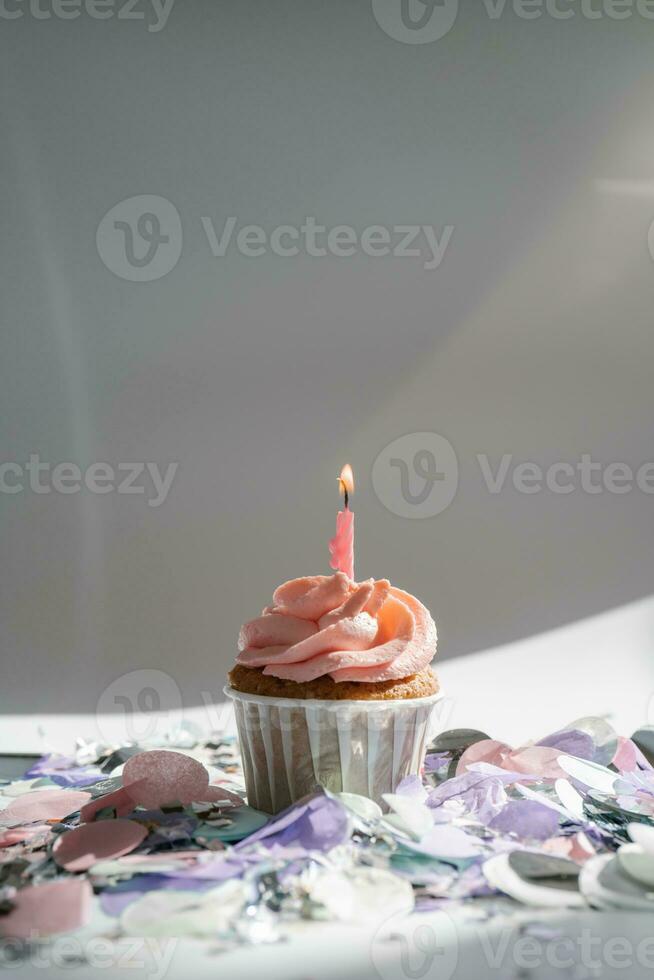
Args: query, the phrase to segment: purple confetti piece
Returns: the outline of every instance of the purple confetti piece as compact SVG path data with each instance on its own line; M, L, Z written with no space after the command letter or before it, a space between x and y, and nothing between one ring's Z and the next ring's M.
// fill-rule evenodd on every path
M168 872L139 873L104 890L100 896L100 903L105 914L118 918L127 906L147 892L165 889L180 891L204 892L216 886L216 883L243 876L249 870L262 860L254 855L235 855L231 853L226 857L220 857L204 862L200 862L188 868L177 868ZM175 856L173 851L170 856Z
M221 856L207 861L199 862L187 870L177 870L168 874L177 880L201 880L222 881L241 876L260 860L253 855L237 855L230 852L229 856Z
M50 776L52 772L56 772L74 767L75 763L74 758L54 753L43 756L34 763L29 769L25 771L23 778L25 779Z
M536 746L555 748L562 752L591 762L595 755L595 745L592 738L588 733L572 729L555 732L537 742Z
M439 753L434 753L425 755L424 769L425 773L433 773L439 771L450 763L452 756L450 752L443 752Z
M446 781L430 792L426 803L431 808L438 808L448 801L460 803L467 814L486 824L506 803L506 794L504 786L525 778L523 774L507 772L495 766L480 763L473 765L465 772Z
M321 793L305 798L284 811L265 826L236 845L234 849L238 851L251 846L256 843L261 843L268 848L275 844L286 845L297 844L309 850L327 851L347 840L350 834L350 819L345 808L338 800Z
M105 914L114 917L119 917L127 906L148 892L164 889L201 892L206 891L214 887L215 882L211 880L176 878L158 874L136 875L129 879L103 891L100 896L100 906Z
M631 772L621 772L617 778L613 788L617 797L634 798L644 803L651 808L654 804L654 772L650 770L638 770Z
M76 766L73 758L57 754L51 754L42 757L25 772L23 779L40 778L48 778L54 783L64 788L81 787L94 784L106 776L97 766Z
M493 830L506 834L511 833L522 839L544 840L556 834L559 826L559 815L552 809L536 801L524 799L509 801L503 808L491 821L489 825Z
M51 781L60 786L66 788L91 786L106 776L98 767L77 767L70 770L50 773L48 777Z
M469 813L483 824L488 824L507 802L507 795L504 787L499 781L491 780L485 787L481 787L472 793L471 803Z

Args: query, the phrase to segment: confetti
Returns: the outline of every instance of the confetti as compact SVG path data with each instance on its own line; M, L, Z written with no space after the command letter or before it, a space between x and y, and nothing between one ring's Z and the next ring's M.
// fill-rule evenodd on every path
M27 823L61 819L79 810L90 799L90 794L82 791L62 790L51 790L36 790L13 799L0 816L2 822Z
M53 847L53 858L59 866L71 872L86 871L102 859L116 858L126 854L135 849L147 835L147 830L139 824L128 820L119 819L82 825L59 836Z
M17 892L15 908L7 915L0 917L0 934L7 937L28 938L35 938L67 932L80 927L86 923L90 915L92 895L92 888L87 880L76 878L67 878L57 881L26 887Z
M629 738L618 735L604 718L582 718L532 743L514 747L471 728L440 733L428 748L424 774L407 776L381 806L362 795L317 790L273 818L246 805L237 742L219 731L208 736L186 728L161 735L159 743L193 750L193 755L145 745L102 745L81 740L74 756L48 755L34 762L23 778L0 786L0 930L4 936L57 935L85 924L95 903L113 921L117 936L187 936L207 941L209 950L281 942L287 922L308 918L376 922L379 917L463 905L474 916L478 897L498 896L502 903L546 908L580 907L654 911L654 734L644 728Z

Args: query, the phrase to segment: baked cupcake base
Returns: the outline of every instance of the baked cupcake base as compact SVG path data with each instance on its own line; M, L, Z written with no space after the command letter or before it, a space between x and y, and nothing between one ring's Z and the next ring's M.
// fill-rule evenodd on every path
M275 814L320 787L334 793L347 792L367 796L386 808L384 794L392 793L405 777L419 772L424 758L426 744L433 729L433 709L441 694L408 698L329 699L280 697L243 692L229 685L223 691L233 701L243 764L248 803L256 809ZM254 675L255 669L243 668Z
M418 673L402 679L379 682L335 682L328 675L303 683L276 678L263 673L263 668L255 668L236 665L229 674L229 681L232 688L243 693L276 698L289 698L303 700L372 700L379 701L412 699L431 696L439 692L440 686L437 676L432 668L428 667Z

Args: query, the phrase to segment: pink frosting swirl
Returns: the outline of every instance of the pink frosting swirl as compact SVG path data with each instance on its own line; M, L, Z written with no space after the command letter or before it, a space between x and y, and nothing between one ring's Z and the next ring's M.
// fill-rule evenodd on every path
M409 677L428 666L436 651L437 638L435 625L429 612L415 597L391 586L387 580L368 580L357 584L341 571L331 576L317 576L295 579L285 583L275 591L272 604L258 617L245 624L240 631L237 663L249 667L264 667L264 674L305 683L327 674L335 681L375 682Z

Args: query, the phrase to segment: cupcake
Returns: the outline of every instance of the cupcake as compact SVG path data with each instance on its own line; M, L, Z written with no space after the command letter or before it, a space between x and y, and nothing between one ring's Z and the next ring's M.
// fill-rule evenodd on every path
M413 596L391 586L387 580L369 580L357 583L341 570L332 575L298 578L285 583L274 592L272 604L240 629L239 652L225 692L234 702L249 803L256 808L274 814L321 785L330 791L359 793L382 803L383 794L393 792L403 777L420 771L432 708L439 695L439 682L430 664L437 647L436 627L426 607Z

